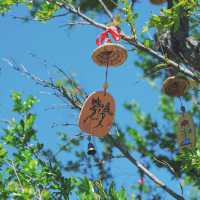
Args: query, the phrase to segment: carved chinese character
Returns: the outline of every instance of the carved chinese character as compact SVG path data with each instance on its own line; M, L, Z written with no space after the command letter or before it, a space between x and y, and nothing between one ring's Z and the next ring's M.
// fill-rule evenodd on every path
M115 107L115 103L113 97L109 94L102 91L98 92L96 92L90 95L86 100L81 110L79 118L79 126L81 130L95 136L102 137L106 135L109 131L112 125L112 124L114 117Z

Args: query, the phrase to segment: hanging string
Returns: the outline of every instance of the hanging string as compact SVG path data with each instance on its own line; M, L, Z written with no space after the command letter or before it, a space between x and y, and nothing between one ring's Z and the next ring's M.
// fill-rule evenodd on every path
M105 79L105 83L108 83L108 65L107 63L106 70Z
M109 53L107 56L107 60L106 64L107 62L106 66L105 77L105 81L103 86L104 92L104 94L105 96L108 88L108 74L109 60Z
M88 141L90 144L91 140L91 136L88 136Z
M108 88L108 63L106 66L105 79L105 81L103 86L104 90L104 94L105 96Z
M179 99L181 106L182 115L184 115L185 111L185 108L183 104L181 96L180 95Z

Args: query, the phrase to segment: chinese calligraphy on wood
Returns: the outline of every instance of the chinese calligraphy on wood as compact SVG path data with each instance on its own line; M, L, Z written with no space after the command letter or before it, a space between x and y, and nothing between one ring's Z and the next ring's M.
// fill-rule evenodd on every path
M94 135L98 137L104 137L109 131L112 125L114 117L115 111L115 103L113 97L109 94L102 91L98 91L100 92L95 92L88 97L85 102L81 110L79 117L79 126L81 130L90 134L90 135Z

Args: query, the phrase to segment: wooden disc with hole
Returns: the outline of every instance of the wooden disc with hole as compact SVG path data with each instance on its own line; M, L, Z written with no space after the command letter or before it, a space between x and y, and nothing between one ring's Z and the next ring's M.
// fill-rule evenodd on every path
M177 125L177 137L180 151L181 153L183 149L191 149L195 148L196 142L196 132L194 123L192 119L192 116L188 113L184 113L179 119Z
M166 2L166 0L150 0L151 3L154 4L158 5Z
M163 91L166 95L174 97L177 97L184 96L184 95L189 87L189 82L185 77L179 76L172 76L168 78L164 81L163 86Z
M95 49L92 54L92 58L97 65L104 66L118 66L124 63L127 57L127 52L125 48L121 45L119 44L108 43L104 44Z
M115 111L115 102L113 98L110 94L106 93L103 91L99 91L93 93L87 98L82 107L79 117L79 126L81 130L82 131L98 137L103 137L108 134L113 122Z

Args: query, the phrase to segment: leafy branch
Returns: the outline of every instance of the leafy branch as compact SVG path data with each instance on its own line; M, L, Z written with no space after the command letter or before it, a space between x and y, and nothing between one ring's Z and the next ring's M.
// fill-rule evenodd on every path
M148 176L154 183L158 185L164 190L176 199L179 200L183 200L184 198L180 195L175 192L171 189L163 182L157 177L152 173L143 165L136 159L130 154L126 147L122 144L110 134L107 134L109 135L105 137L105 141L107 141L119 150L122 154L124 156L135 166L144 173L144 175ZM82 102L80 101L80 97L76 96L72 96L65 87L58 86L54 83L47 80L43 80L32 74L24 67L26 66L21 67L16 64L17 63L12 63L7 61L11 67L21 73L26 75L29 78L35 81L36 83L41 85L41 86L50 88L54 90L59 93L59 97L64 97L71 104L72 108L77 109L75 110L80 110L82 106Z

